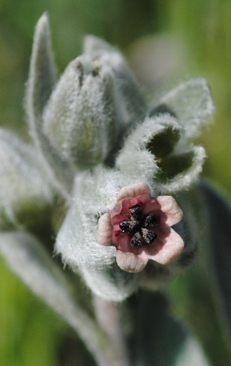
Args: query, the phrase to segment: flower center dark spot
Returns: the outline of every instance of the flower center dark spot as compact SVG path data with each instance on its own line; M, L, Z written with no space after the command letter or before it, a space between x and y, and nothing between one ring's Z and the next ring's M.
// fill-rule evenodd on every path
M129 208L130 213L131 215L131 219L137 222L141 220L143 216L143 213L141 208L139 204L135 205Z
M135 248L141 247L145 245L149 245L156 239L157 235L154 229L157 225L157 219L153 213L146 215L143 214L141 206L138 204L129 208L130 216L129 220L124 221L120 223L120 229L122 233L129 235L131 239L130 241L130 245Z

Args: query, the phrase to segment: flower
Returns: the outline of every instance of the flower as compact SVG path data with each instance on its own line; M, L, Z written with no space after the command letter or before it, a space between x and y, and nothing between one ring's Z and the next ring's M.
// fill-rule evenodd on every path
M100 218L98 222L98 242L104 246L116 246L116 262L121 269L128 272L139 272L143 270L149 260L152 260L160 264L165 265L174 260L182 251L184 247L183 239L170 227L180 221L183 215L182 211L175 200L172 196L159 196L155 198L151 197L151 190L147 184L141 182L122 188L117 198L117 202L115 207L111 213L104 213Z

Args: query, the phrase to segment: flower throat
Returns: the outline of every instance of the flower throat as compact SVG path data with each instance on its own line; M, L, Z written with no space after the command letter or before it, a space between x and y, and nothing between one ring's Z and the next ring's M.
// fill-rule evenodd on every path
M144 215L142 211L141 205L137 204L129 208L130 216L130 220L127 220L120 223L120 229L122 233L127 234L131 237L130 244L132 247L136 248L151 244L155 240L157 235L154 229L157 225L157 220L153 213L147 214L149 215Z

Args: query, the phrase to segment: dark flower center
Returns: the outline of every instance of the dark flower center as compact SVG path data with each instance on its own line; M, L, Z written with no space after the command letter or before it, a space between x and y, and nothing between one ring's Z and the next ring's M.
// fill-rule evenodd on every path
M153 213L146 215L143 214L141 206L137 204L129 208L130 215L130 219L125 221L121 222L119 226L122 233L128 234L131 238L130 245L135 248L150 244L156 239L157 235L154 229L157 225L157 219Z

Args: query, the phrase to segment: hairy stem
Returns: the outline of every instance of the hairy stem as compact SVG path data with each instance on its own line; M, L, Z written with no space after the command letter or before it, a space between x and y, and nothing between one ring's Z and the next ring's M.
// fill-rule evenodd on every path
M124 334L123 334L121 321L120 306L118 303L110 302L96 296L94 298L94 303L96 318L99 324L108 337L108 342L109 340L112 356L113 356L111 362L110 366L128 366L129 364L125 344Z

